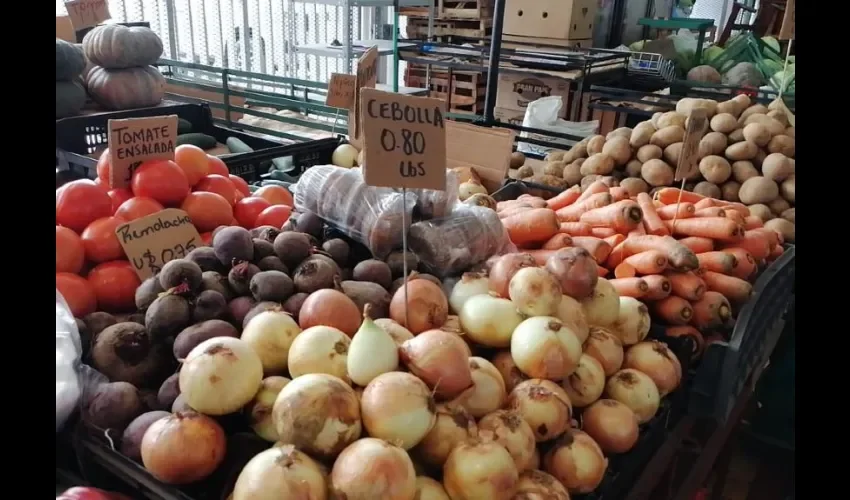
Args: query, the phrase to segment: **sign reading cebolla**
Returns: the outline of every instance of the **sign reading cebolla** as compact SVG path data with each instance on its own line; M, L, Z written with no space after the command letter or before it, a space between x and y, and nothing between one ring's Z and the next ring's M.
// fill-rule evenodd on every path
M361 114L364 132L365 180L368 185L399 188L417 188L446 190L446 161L445 102L439 99L409 96L365 88L361 90Z

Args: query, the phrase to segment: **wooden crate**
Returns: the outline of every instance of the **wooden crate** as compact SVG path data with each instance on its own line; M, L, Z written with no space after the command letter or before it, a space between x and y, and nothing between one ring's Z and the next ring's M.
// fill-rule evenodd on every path
M446 19L434 20L432 33L435 38L435 41L448 42L459 39L483 39L491 36L492 32L492 18L477 20L458 20ZM408 38L424 40L428 38L428 20L419 18L409 18L406 28L406 33Z
M442 68L432 66L430 76L430 96L444 100L448 100L449 92L451 96L450 112L481 114L483 113L486 90L486 73L466 71L453 71L450 78L449 72ZM426 68L422 65L409 64L405 74L405 86L420 88L426 88Z
M494 0L438 0L437 5L435 19L471 19L476 20L492 18ZM404 7L399 9L399 14L411 17L428 18L429 7Z

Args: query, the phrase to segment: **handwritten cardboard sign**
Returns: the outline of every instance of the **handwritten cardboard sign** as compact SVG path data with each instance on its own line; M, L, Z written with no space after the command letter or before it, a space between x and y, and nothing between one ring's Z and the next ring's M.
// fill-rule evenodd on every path
M515 132L509 129L494 127L484 127L448 120L446 124L446 151L448 168L463 167L471 167L480 178L483 185L492 193L500 187L507 175L510 165L510 156L513 150Z
M74 28L78 31L85 28L96 26L107 20L111 19L107 0L74 0L65 2L65 6Z
M699 144L706 129L707 125L707 118L706 111L700 107L692 110L689 116L686 130L681 151L675 173L674 180L677 181L688 178L696 174L698 170L698 164L699 158L698 154Z
M129 186L133 172L141 162L149 160L173 160L177 131L178 117L174 115L165 116L112 120L108 120L108 145L110 153L110 188L119 188Z
M117 227L115 233L130 262L140 279L144 280L158 273L164 264L173 259L182 258L192 250L203 245L201 237L185 211L173 208L169 208Z
M361 107L360 102L360 93L362 88L375 88L377 81L377 74L378 58L379 54L377 46L372 46L359 57L357 65L355 91L355 101L353 105L353 117L349 115L349 131L350 141L356 146L361 142L362 130L360 112Z
M72 43L77 43L76 33L69 16L56 16L56 38Z
M347 74L337 73L332 73L328 87L328 95L326 100L326 104L332 107L346 109L350 109L354 106L356 87L356 76Z
M365 182L373 186L415 188L446 190L446 150L445 101L433 98L409 96L367 88L361 90L361 113L363 120L365 154Z

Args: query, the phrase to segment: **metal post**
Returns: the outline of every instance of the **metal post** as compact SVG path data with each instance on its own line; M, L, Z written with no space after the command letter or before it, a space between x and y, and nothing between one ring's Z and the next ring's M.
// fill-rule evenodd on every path
M499 70L499 63L502 39L502 35L505 6L506 0L495 0L494 4L492 34L488 68L488 73L485 100L484 119L486 123L491 123L495 120L494 115L494 110L496 101L497 93Z

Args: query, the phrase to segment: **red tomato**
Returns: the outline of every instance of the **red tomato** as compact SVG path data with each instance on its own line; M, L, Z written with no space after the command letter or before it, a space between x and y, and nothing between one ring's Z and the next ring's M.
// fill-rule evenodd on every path
M64 272L56 273L56 287L68 305L73 315L78 318L81 318L96 311L98 306L94 289L86 279L74 274Z
M112 203L109 195L91 180L81 179L66 184L56 190L56 223L69 228L79 233L92 222L97 219L110 216L112 212Z
M269 202L262 198L250 197L246 197L236 203L234 211L234 216L240 226L249 229L256 227L256 222L259 215L266 209L272 205Z
M235 201L237 203L244 198L245 198L245 195L240 191L236 190Z
M289 218L292 211L291 207L284 205L272 205L261 212L255 222L255 227L266 225L269 225L280 229Z
M64 491L60 496L56 496L56 500L117 500L117 495L100 489L88 487L74 487Z
M85 251L82 239L71 229L57 225L56 228L56 272L62 272L78 274L82 268L85 260Z
M187 177L190 186L197 184L200 179L209 174L209 161L205 152L200 148L196 146L188 144L175 147L175 157L174 162L183 170Z
M214 174L221 175L227 177L230 173L228 168L224 161L217 157L212 155L208 155L209 174Z
M100 263L88 273L88 281L95 294L99 308L104 311L110 312L135 311L135 290L141 283L131 264L127 260Z
M236 202L236 198L237 190L232 181L228 177L217 174L210 174L201 179L194 188L194 191L199 191L215 193L223 197L232 207Z
M242 193L245 196L249 196L251 195L249 187L246 181L240 177L230 174L229 178L232 182L238 191Z
M133 197L133 193L129 189L125 188L116 188L107 192L112 202L112 213L114 214L121 205L126 201Z
M190 191L189 182L183 170L173 161L165 160L156 160L142 163L133 174L131 185L132 191L135 196L143 196L152 198L165 206L179 206Z
M199 232L210 231L221 225L227 224L233 217L233 209L225 198L215 193L199 191L191 193L185 199L181 207L189 216L193 224Z
M261 197L267 200L273 205L285 205L292 207L294 203L292 194L285 187L274 185L267 185L259 188L252 196Z
M115 216L129 222L159 212L165 208L157 201L151 198L143 197L134 197L121 204L115 213Z
M108 181L109 180L105 181L99 177L93 180L97 187L108 193L110 189Z
M212 246L212 242L213 232L211 231L209 232L204 232L200 233L201 238L204 245L207 246Z
M111 168L109 150L107 147L102 153L98 160L97 165L97 178L104 184L108 186L109 184Z
M125 258L124 252L115 233L117 227L127 222L118 217L111 216L99 219L91 223L83 232L81 236L85 250L86 257L89 261L97 263L116 260L120 260Z

